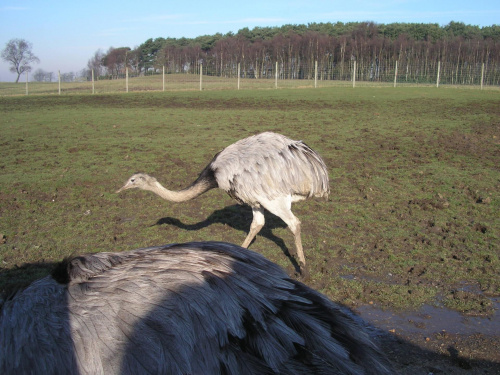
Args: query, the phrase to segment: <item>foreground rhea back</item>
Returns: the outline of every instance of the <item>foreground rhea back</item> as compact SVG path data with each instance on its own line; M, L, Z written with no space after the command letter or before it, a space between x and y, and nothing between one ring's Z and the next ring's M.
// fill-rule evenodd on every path
M32 373L129 374L220 374L324 373L333 374L390 374L389 366L358 321L346 310L298 281L292 280L277 266L256 253L225 243L208 242L170 245L118 253L101 253L74 257L60 264L52 275L37 281L4 302L0 317L0 374Z

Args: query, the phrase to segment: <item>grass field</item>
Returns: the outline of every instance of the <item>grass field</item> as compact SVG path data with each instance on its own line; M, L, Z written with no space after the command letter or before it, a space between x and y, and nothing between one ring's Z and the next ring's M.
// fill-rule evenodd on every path
M169 188L180 189L192 182L215 153L236 140L263 131L275 131L306 142L323 156L330 170L331 194L329 201L311 200L296 204L293 211L301 219L304 250L310 269L309 284L335 300L350 305L373 303L381 307L407 309L426 304L442 304L467 314L492 315L494 308L491 298L500 295L499 235L500 231L500 92L493 91L423 88L325 88L292 90L162 92L86 95L47 95L4 97L0 98L0 290L5 291L48 273L53 263L73 253L124 250L167 243L201 240L218 240L241 244L251 221L251 209L238 205L221 190L213 190L193 201L176 205L144 191L115 192L134 171L148 172ZM294 274L292 263L285 253L293 247L293 239L281 220L268 214L266 226L251 247Z
M239 89L243 90L266 89L286 89L309 88L330 88L353 87L352 81L346 80L324 80L318 79L315 83L314 79L281 79L275 80L273 76L265 79L243 78L239 80L235 77L230 78L215 76L203 75L201 82L199 74L165 74L165 81L162 74L148 76L130 77L127 81L123 75L120 79L107 79L95 80L93 85L91 81L75 82L48 82L29 82L27 88L25 82L13 83L0 83L0 96L39 95L72 95L123 93L127 92L162 91L200 91L200 85L203 90L235 90ZM373 81L358 81L354 82L357 88L366 87L386 88L394 86L393 80L389 82ZM408 82L401 78L397 83L398 88L418 87L423 88L435 87L434 83L422 83ZM480 85L441 85L441 88L480 89ZM498 91L498 87L485 85L483 89Z
M127 81L124 77L117 79L96 80L93 85L91 81L75 82L52 82L28 82L28 95L59 95L59 89L62 95L87 94L120 93L131 92L158 91L200 91L200 83L203 90L236 90L238 86L238 79L203 75L201 84L199 74L166 74L164 83L161 75L130 77ZM275 79L264 79L242 78L239 83L241 89L272 89L276 87ZM26 82L18 83L0 83L0 96L26 95ZM301 79L299 80L278 80L278 88L314 88L314 80ZM352 86L352 82L346 81L319 81L318 87L345 86Z

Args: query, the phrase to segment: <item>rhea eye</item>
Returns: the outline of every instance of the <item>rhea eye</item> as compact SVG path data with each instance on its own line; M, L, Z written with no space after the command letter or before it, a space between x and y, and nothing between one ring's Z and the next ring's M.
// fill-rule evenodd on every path
M132 180L131 178L131 182L135 182L135 181L134 177Z

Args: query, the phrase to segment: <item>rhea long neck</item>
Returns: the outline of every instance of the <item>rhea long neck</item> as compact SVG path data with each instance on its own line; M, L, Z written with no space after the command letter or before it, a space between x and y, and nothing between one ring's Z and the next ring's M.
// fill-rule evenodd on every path
M174 202L182 202L190 200L195 198L207 191L215 187L215 186L207 181L201 180L196 180L193 184L186 188L179 191L173 191L163 187L160 183L156 181L150 185L148 185L146 190L149 190L156 194L162 198Z

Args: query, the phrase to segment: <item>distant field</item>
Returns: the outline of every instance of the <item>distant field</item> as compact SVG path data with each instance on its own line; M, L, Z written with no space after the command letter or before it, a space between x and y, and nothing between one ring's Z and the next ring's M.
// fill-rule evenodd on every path
M114 193L134 171L151 173L168 188L179 189L191 183L216 152L238 139L263 131L275 131L303 141L321 153L330 169L331 193L330 201L312 200L295 204L294 211L301 220L305 254L312 274L308 283L338 301L351 305L370 303L393 308L412 308L425 303L438 303L469 314L484 315L493 314L492 296L500 295L499 235L500 231L500 99L498 91L422 88L356 88L341 87L295 90L253 90L196 91L196 79L193 91L87 95L89 82L72 88L74 95L3 96L0 101L0 289L5 290L48 273L52 264L73 253L124 250L167 243L200 240L220 240L241 244L251 221L251 209L239 206L223 192L216 189L188 203L173 204L144 191L128 191L118 195ZM293 239L280 220L268 214L266 227L250 247L294 273L291 261L284 253L293 246ZM53 93L55 87L42 85L37 93ZM10 92L2 83L0 96ZM161 81L153 88L161 91Z
M119 93L127 93L127 80L123 77L119 79L107 80L95 80L94 86L91 81L79 82L53 82L28 82L28 89L25 82L13 83L0 83L0 96L37 95L60 95ZM150 76L130 77L128 81L128 92L161 91L200 91L200 76L196 74L165 74L165 82L162 74ZM279 79L275 81L274 76L266 79L240 78L239 85L239 90L260 89L285 89L308 88L318 88L353 87L352 81L338 80L324 80L318 79L315 84L314 79ZM201 90L238 90L238 79L203 75L201 82ZM356 88L365 87L393 87L393 82L355 81ZM422 83L410 83L403 80L397 83L397 87L417 86L421 88L426 87L434 87L434 84ZM441 85L442 88L451 87L465 89L480 89L479 85L456 86L448 85ZM498 90L498 87L484 86L488 90Z
M177 91L181 90L200 91L200 76L192 74L165 74L165 87L163 83L163 75L130 77L128 81L128 92L156 91ZM127 92L127 81L124 77L119 79L107 80L96 80L93 87L91 81L79 82L60 82L61 94L91 94L114 93ZM218 77L203 75L201 84L202 90L235 90L239 87L237 78L230 78ZM52 94L59 95L59 82L48 83L34 82L28 82L28 95ZM240 83L240 89L272 89L276 87L275 80L271 78L267 79L259 79L241 78ZM18 83L0 83L0 96L21 95L26 95L26 82ZM278 80L278 88L289 88L314 87L314 80ZM318 86L322 87L335 86L352 86L352 83L344 81L321 81Z

